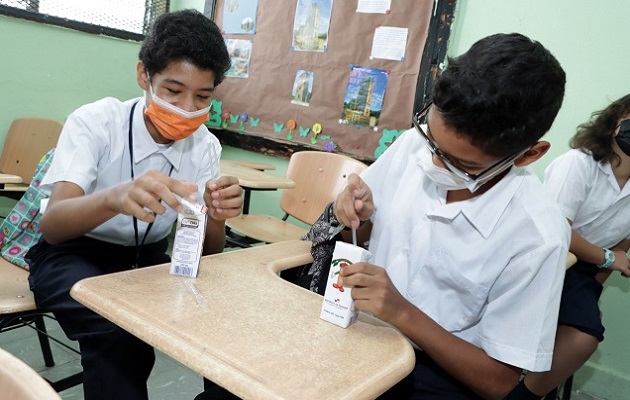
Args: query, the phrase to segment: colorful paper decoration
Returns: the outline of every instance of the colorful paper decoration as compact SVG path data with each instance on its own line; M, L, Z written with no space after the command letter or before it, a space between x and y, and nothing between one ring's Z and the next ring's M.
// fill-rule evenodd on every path
M274 122L273 124L274 132L278 133L281 132L284 126L284 124L279 124Z
M299 126L299 136L302 137L307 137L308 133L310 132L310 128L308 127L304 128L301 126Z
M227 110L223 110L223 111L221 114L222 121L221 125L224 129L225 128L228 126L228 119L232 118L231 117L230 111L226 109Z
M311 143L313 144L317 144L318 140L317 141L317 136L321 133L323 129L321 124L319 123L315 123L312 128L313 135L312 135L311 139Z
M256 118L250 117L250 125L253 127L257 127L260 121L260 118Z
M288 130L287 138L288 140L292 140L293 139L293 135L292 131L297 127L297 124L295 120L291 119L289 119L286 124L286 126Z
M234 124L238 122L239 115L234 115L230 114L230 123Z
M242 132L245 128L244 127L244 123L248 121L249 117L247 113L246 112L242 112L239 117L240 123L240 129Z

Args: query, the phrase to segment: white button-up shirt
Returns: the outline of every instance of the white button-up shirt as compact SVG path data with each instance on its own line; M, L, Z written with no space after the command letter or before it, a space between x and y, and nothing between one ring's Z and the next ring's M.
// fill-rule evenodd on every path
M609 248L630 237L630 181L620 188L609 163L600 163L594 160L591 155L574 149L560 156L550 163L545 172L545 186L559 204L566 218L573 221L573 229L591 243L601 247Z
M165 145L159 145L150 136L143 118L145 104L144 97L122 102L113 98L106 98L79 108L69 116L64 125L51 166L41 184L41 189L50 191L55 182L66 181L78 184L87 195L131 180L131 169L129 145L129 125L132 106L137 102L134 112L132 129L133 141L134 174L136 179L150 170L157 170L169 174L172 165L171 178L197 183L199 190L198 197L201 202L206 182L220 176L219 163L221 148L219 140L202 125L191 137ZM132 217L119 214L91 231L86 236L116 244L131 246L136 245ZM157 217L144 243L152 243L168 236L177 217L177 212L167 207L166 213ZM141 242L149 224L138 220L138 235Z
M446 204L446 191L440 188L425 175L421 166L422 157L432 157L414 129L400 136L384 154L361 175L372 190L375 206L369 249L374 255L373 263L385 268L394 285L404 297L451 333L482 349L490 356L502 362L532 371L543 371L550 368L557 322L559 304L570 235L569 225L557 206L546 194L541 182L530 169L513 167L504 178L484 194L469 200Z

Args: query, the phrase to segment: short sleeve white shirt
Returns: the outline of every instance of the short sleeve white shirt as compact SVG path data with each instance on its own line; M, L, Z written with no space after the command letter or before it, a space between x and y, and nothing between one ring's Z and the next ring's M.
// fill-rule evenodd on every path
M566 218L573 221L572 227L579 234L591 243L601 247L609 248L630 237L630 183L626 183L621 189L613 173L610 163L601 163L594 160L591 155L577 149L573 149L553 160L545 170L545 186L560 206Z
M541 182L530 169L513 167L504 178L484 194L469 200L446 204L446 191L436 185L425 175L421 166L421 159L432 155L412 128L400 136L384 154L361 175L372 190L375 206L369 249L374 254L374 264L385 268L394 285L404 297L451 333L482 349L491 357L508 364L532 371L543 371L550 368L557 322L559 304L570 235L569 225L554 202L546 196Z
M196 183L199 188L198 197L201 202L206 182L220 177L219 162L222 149L217 138L203 125L190 137L164 145L157 144L149 134L143 118L145 104L144 97L122 102L113 98L106 98L80 107L67 118L59 140L51 166L41 184L41 189L50 191L55 182L65 181L77 184L88 195L131 180L131 154L129 144L129 130L131 111L134 104L132 132L133 138L133 171L136 178L151 170L159 170L176 179ZM132 217L119 214L85 235L96 239L127 246L136 245ZM157 217L144 243L152 243L168 236L178 215L175 211L166 206L167 212ZM138 220L138 234L141 241L149 225Z

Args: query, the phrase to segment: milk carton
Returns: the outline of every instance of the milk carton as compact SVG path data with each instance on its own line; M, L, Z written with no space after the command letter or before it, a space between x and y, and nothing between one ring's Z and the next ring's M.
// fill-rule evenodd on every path
M354 263L363 262L370 262L372 255L370 252L358 246L343 242L337 242L334 250L331 264L326 286L324 298L320 314L320 318L345 328L357 320L357 312L354 306L354 302L351 296L351 288L347 288L339 285L338 281L341 270L345 267Z
M196 277L198 273L205 235L206 227L207 206L199 203L192 203L183 198L181 201L182 209L178 216L172 253L170 273L176 275L181 275L191 277Z

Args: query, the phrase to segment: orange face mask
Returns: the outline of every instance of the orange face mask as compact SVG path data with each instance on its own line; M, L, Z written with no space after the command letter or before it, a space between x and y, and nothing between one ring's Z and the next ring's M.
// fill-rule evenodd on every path
M145 113L163 137L172 140L181 140L191 135L205 122L209 121L209 113L211 106L192 112L185 111L173 105L158 97L153 91L149 84L149 89L152 97L152 101L146 109Z

